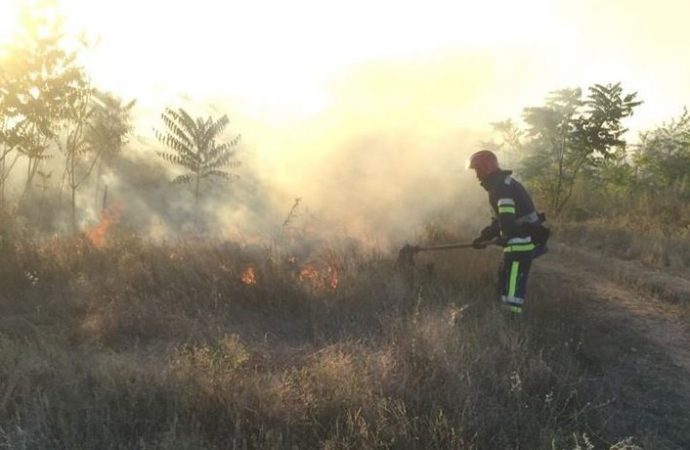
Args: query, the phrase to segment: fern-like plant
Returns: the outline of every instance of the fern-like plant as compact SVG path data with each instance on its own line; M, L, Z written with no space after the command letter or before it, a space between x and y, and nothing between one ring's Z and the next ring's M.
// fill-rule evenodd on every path
M236 158L235 146L239 143L240 135L220 144L217 140L229 123L229 118L225 115L215 121L212 117L194 119L183 109L174 110L170 108L166 108L165 112L161 115L166 131L162 132L154 130L158 140L168 148L168 152L158 152L159 156L165 160L189 171L178 176L172 182L176 184L194 183L194 192L195 204L198 204L202 179L217 178L230 180L238 176L225 170L238 167L240 163Z

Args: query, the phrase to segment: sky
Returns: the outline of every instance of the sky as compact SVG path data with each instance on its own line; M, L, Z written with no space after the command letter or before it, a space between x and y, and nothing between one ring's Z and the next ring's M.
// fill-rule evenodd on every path
M328 204L366 203L377 198L361 217L364 222L383 205L404 199L415 204L420 186L433 186L423 202L432 208L450 200L445 194L461 174L465 159L486 134L490 123L510 118L518 121L523 107L539 105L551 90L621 81L626 91L637 91L644 103L628 123L633 141L637 132L657 126L679 114L690 99L690 56L685 43L690 41L690 3L673 0L483 1L325 0L196 0L192 1L126 0L60 0L70 28L85 31L95 44L83 59L95 85L137 102L137 135L152 139L152 128L161 126L159 116L165 106L182 107L200 115L229 114L233 133L242 133L246 161L287 198L301 196L320 209ZM22 0L0 0L0 43L12 26L11 13ZM343 184L354 186L346 195L337 187Z
M328 107L341 83L350 78L361 78L369 68L383 77L386 68L407 70L398 81L403 92L417 81L428 82L436 71L450 72L437 88L445 93L477 86L485 95L473 123L463 116L464 122L475 127L506 113L518 113L527 101L539 102L550 89L620 80L648 101L640 116L652 122L675 112L686 102L690 91L685 82L690 66L690 56L684 47L690 32L686 24L690 3L667 0L550 1L546 0L506 1L430 1L370 0L332 1L298 0L291 1L259 0L247 1L203 0L187 1L135 0L105 1L93 0L62 0L64 12L74 27L101 38L89 61L95 81L125 95L139 98L179 91L190 95L239 97L254 113L271 120L289 113L298 117L317 113ZM22 0L1 0L9 6ZM419 69L429 63L435 66L426 71Z
M209 0L181 1L159 0L61 0L65 14L74 29L85 30L99 42L87 59L95 82L145 103L179 92L198 97L227 97L239 102L248 113L268 121L283 121L286 115L299 119L323 112L336 101L342 85L352 79L361 83L364 76L393 77L389 92L398 87L399 103L420 83L438 83L437 92L426 92L430 105L448 97L452 99L455 91L478 90L482 93L466 107L471 113L459 114L458 126L480 126L507 115L518 116L523 107L541 100L549 90L601 82L620 81L647 101L635 126L654 124L678 112L690 97L690 88L685 81L690 73L690 56L684 47L690 34L685 22L690 12L690 3L668 0L501 1L441 1L359 0L343 1ZM0 0L0 30L9 28L13 10L22 0ZM353 87L372 90L381 88L375 80ZM446 103L438 109L451 109Z

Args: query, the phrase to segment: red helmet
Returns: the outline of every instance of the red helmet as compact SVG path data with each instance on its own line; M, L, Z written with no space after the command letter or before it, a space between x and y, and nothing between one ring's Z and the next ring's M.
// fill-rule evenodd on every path
M481 150L474 153L470 158L468 168L475 170L479 178L483 178L488 175L499 169L498 161L496 155L492 152L488 150Z

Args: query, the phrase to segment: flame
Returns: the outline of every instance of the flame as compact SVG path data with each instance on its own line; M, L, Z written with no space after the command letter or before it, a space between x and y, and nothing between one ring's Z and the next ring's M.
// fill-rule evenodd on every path
M335 290L338 286L339 279L337 270L334 267L330 266L328 267L327 276L327 282L331 289Z
M310 265L306 265L301 268L299 274L299 281L304 282L309 280L313 282L319 279L319 272L315 267Z
M85 231L85 237L93 246L100 249L105 246L107 233L110 227L118 223L122 215L122 204L116 203L107 208L102 211L100 221L97 226L90 228Z
M312 288L316 291L320 291L329 288L333 290L337 289L339 281L338 273L335 267L330 265L323 270L319 270L317 266L311 264L307 264L300 269L298 276L299 282L310 283Z
M245 284L250 286L256 284L256 275L253 267L249 266L244 271L241 277L241 281Z

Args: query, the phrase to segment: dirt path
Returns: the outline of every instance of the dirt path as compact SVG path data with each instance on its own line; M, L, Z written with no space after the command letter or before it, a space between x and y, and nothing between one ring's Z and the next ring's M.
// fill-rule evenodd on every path
M690 302L690 280L662 273L630 263L570 249L564 246L557 247L535 265L535 276L539 289L552 296L554 292L561 293L563 307L582 321L582 359L591 370L593 388L610 401L602 410L602 415L612 428L622 434L639 437L644 440L646 449L690 449L690 329L687 318L688 305L682 301Z

